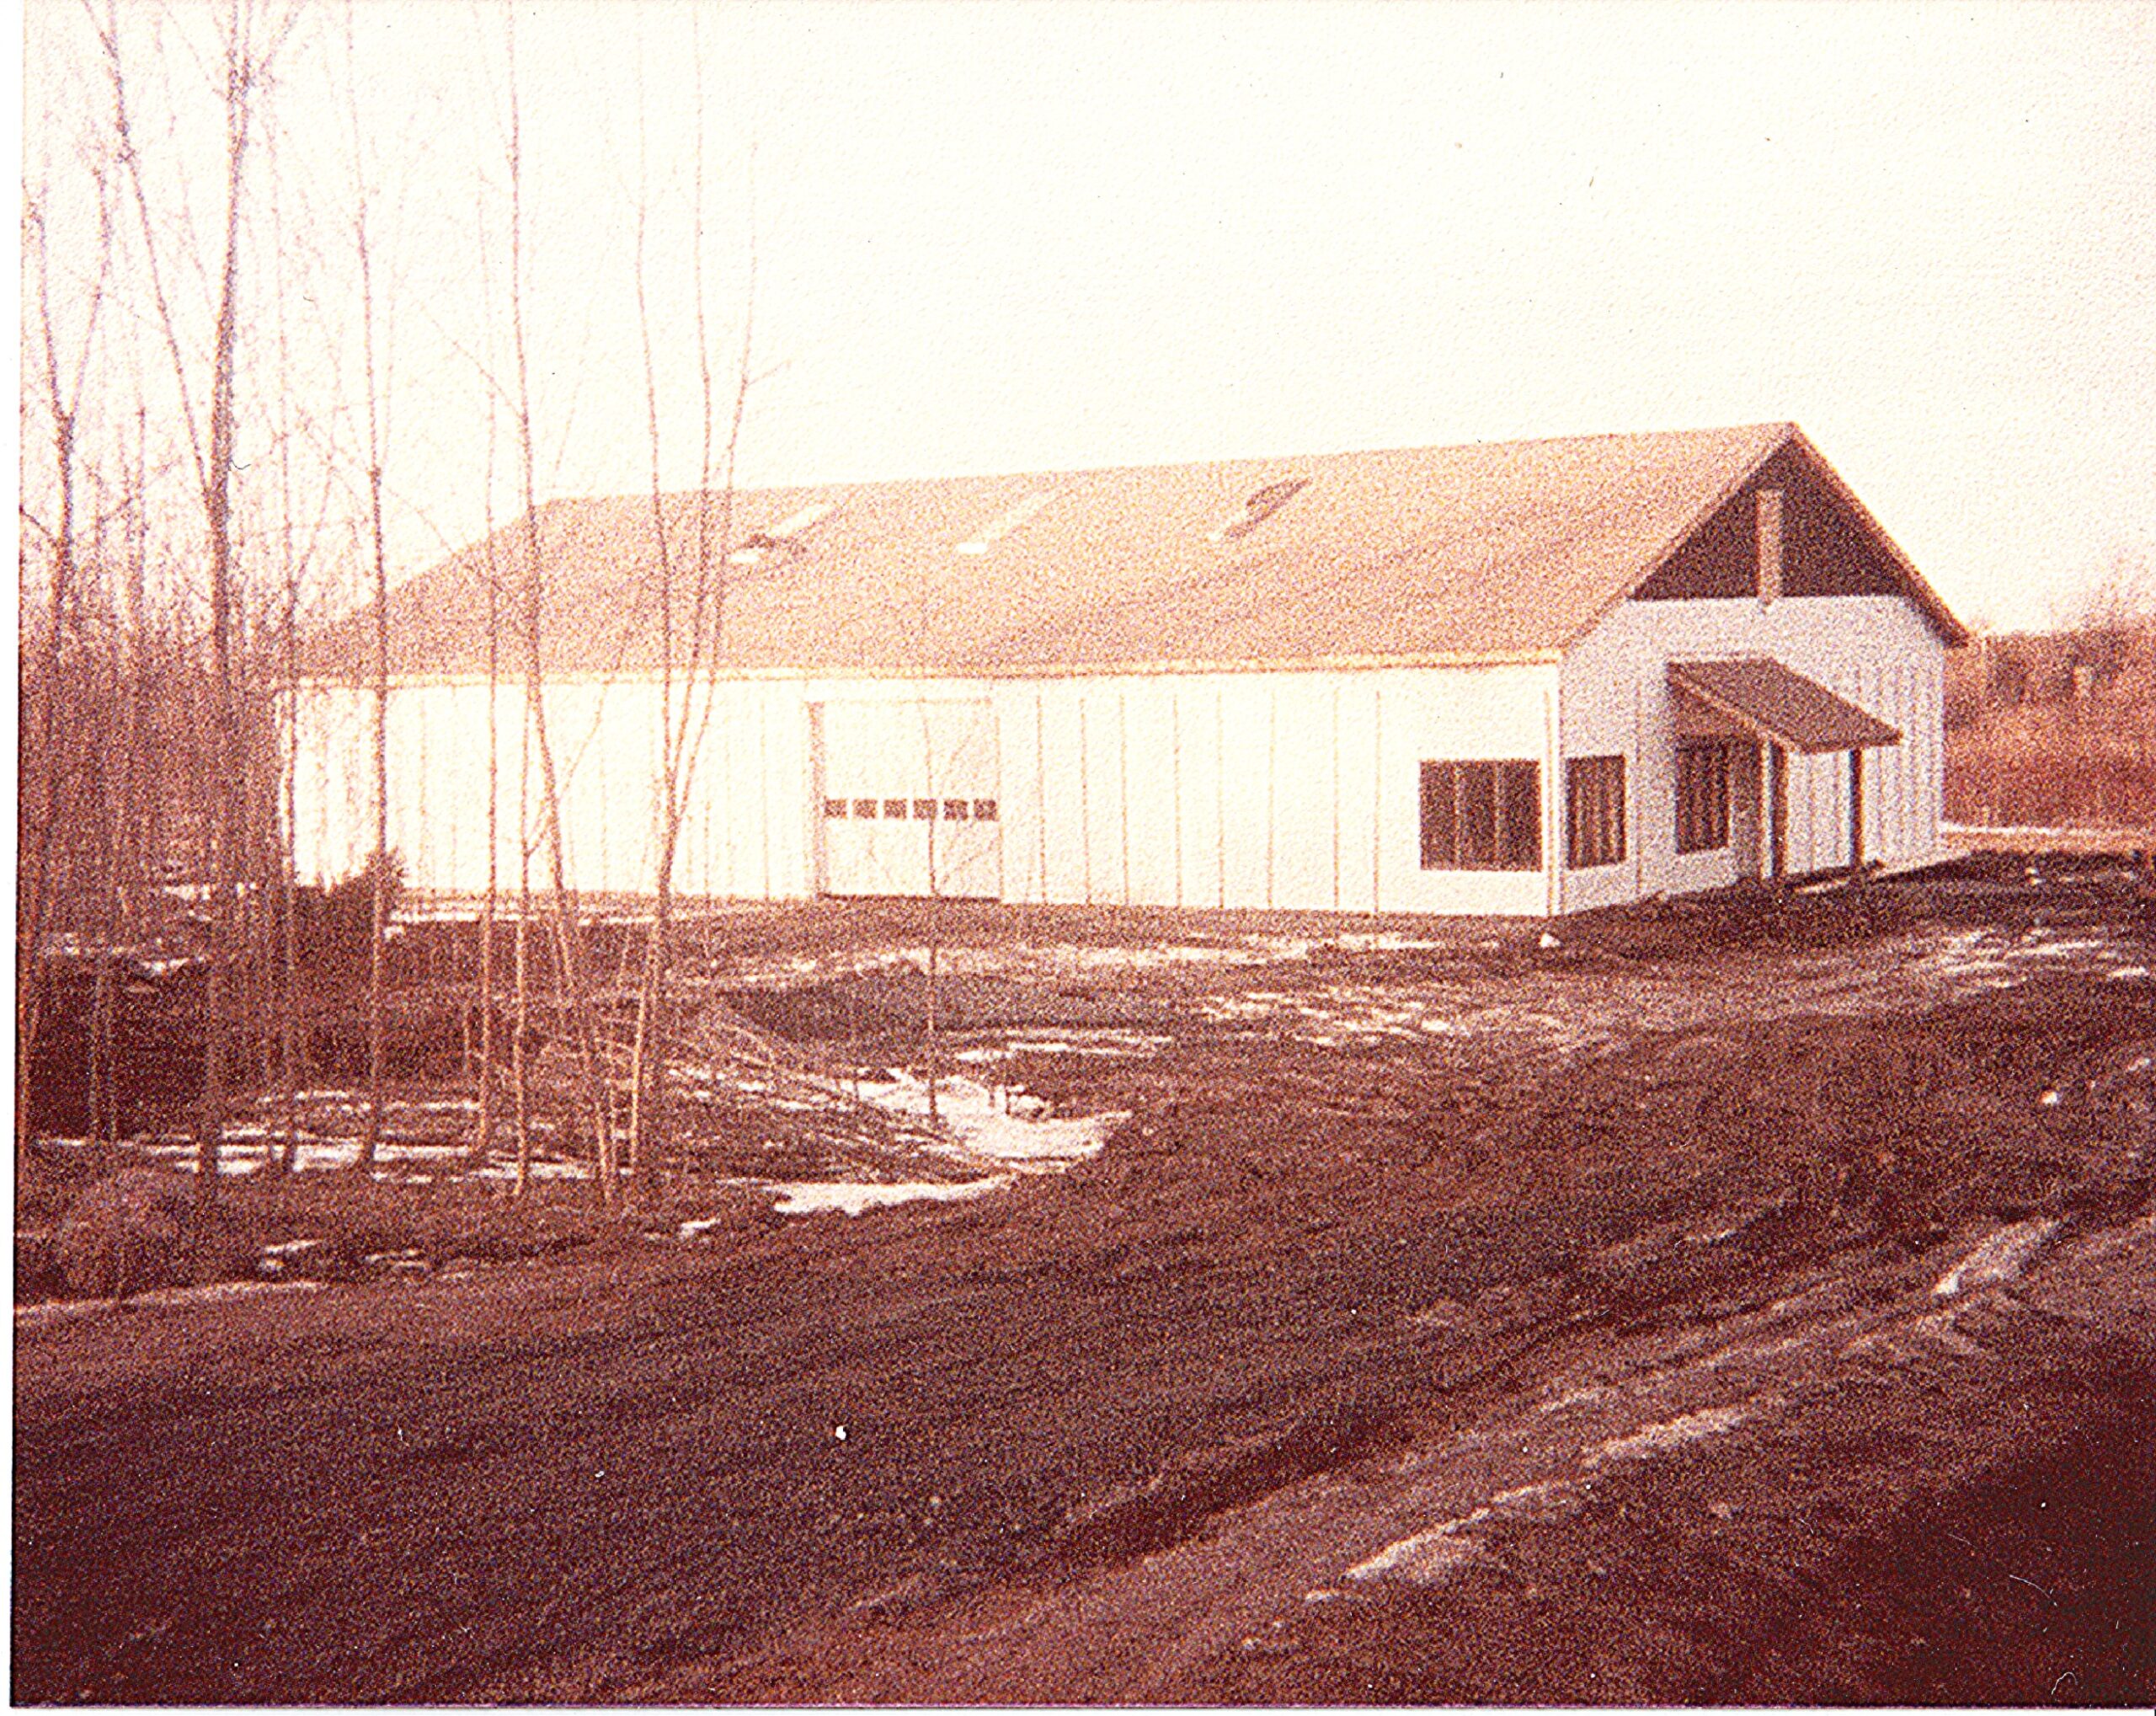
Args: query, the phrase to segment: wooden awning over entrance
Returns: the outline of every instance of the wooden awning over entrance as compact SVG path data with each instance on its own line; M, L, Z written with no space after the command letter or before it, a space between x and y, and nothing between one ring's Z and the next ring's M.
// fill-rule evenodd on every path
M1812 754L1868 748L1898 743L1901 732L1807 677L1767 657L1668 664L1668 677L1673 689L1723 720L1785 749Z

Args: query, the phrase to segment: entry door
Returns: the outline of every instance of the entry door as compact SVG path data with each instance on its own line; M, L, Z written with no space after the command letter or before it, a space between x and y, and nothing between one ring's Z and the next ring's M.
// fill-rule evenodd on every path
M1001 817L996 735L991 704L982 701L894 700L838 700L824 704L816 724L821 892L846 895L995 897L1001 895Z

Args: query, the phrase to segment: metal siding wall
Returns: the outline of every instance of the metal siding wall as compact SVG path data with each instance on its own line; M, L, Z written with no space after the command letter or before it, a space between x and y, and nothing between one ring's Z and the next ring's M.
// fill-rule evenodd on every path
M310 687L296 696L295 705L294 843L296 869L302 880L322 885L355 872L371 842L371 815L367 714L361 693L339 688Z
M1090 867L1087 861L1084 794L1081 789L1083 757L1082 719L1075 685L1065 683L1046 686L1042 693L1043 729L1037 737L1036 768L1043 804L1041 833L1046 899L1061 902L1081 901L1087 898Z
M1338 829L1341 910L1365 911L1377 910L1376 865L1383 852L1376 828L1383 810L1377 749L1380 736L1380 688L1364 676L1341 681L1336 687L1338 704L1339 811Z
M1043 833L1039 817L1039 783L1037 759L1038 709L1032 687L1006 684L991 687L989 696L999 750L998 796L1001 829L1001 898L1010 903L1035 902L1040 898L1040 859Z
M1658 774L1658 757L1643 765L1639 743L1641 720L1639 684L1630 675L1599 677L1566 675L1564 691L1561 756L1551 765L1555 791L1545 835L1554 861L1560 866L1562 910L1574 911L1629 901L1641 892L1642 863L1633 858L1641 837L1649 832L1640 815L1646 798L1645 777ZM1625 862L1574 869L1566 863L1566 794L1565 759L1609 754L1625 757L1628 853Z
M1310 676L1276 680L1273 688L1273 895L1278 904L1299 909L1332 909L1336 903L1336 869L1335 689L1337 682L1327 676Z
M1424 872L1418 859L1421 762L1534 757L1545 769L1545 857L1561 863L1561 770L1545 757L1555 669L1526 667L1323 674L1213 674L937 687L937 695L988 698L995 711L1004 898L1175 906L1540 914L1550 903L1545 872ZM1764 612L1752 600L1635 603L1619 609L1567 658L1559 719L1566 755L1625 753L1632 863L1561 876L1566 910L1617 895L1721 885L1736 873L1732 853L1673 854L1673 761L1662 666L1688 654L1771 653L1903 727L1906 746L1867 757L1867 850L1892 863L1929 853L1940 797L1939 645L1898 598L1785 598ZM919 686L760 680L720 686L703 740L675 879L687 894L782 898L810 891L817 829L806 704L839 697L917 701ZM657 688L628 682L548 690L574 884L583 890L647 891L656 848ZM484 687L400 687L392 697L392 832L419 889L476 892L485 885ZM312 687L297 700L295 836L302 875L324 879L355 869L371 839L369 704L365 691ZM1846 759L1799 760L1792 775L1791 862L1813 867L1846 861ZM501 886L514 889L517 866L515 769L523 694L501 687ZM541 790L535 756L531 786L534 834Z
M1531 759L1542 767L1548 795L1546 692L1556 684L1555 669L1523 666L1387 671L1378 676L1385 694L1381 772L1383 807L1383 907L1388 911L1540 916L1548 901L1545 870L1423 870L1420 860L1420 765L1422 761ZM1546 815L1542 836L1545 857L1561 835Z
M1576 732L1572 718L1616 697L1619 687L1636 687L1643 698L1638 761L1630 772L1641 796L1632 812L1642 847L1639 891L1683 891L1723 885L1740 869L1735 852L1677 856L1669 799L1673 790L1674 741L1663 671L1668 660L1750 653L1769 655L1896 724L1905 735L1902 745L1866 753L1866 854L1894 863L1929 855L1935 843L1942 740L1938 693L1944 648L1919 616L1900 597L1784 597L1764 607L1753 599L1704 599L1626 603L1616 610L1568 655L1565 666L1567 756L1593 754L1598 747L1591 719ZM1847 863L1849 805L1846 754L1790 758L1789 858L1792 869L1830 868ZM1566 873L1566 909L1586 903L1577 872Z
M1274 730L1271 687L1259 676L1222 676L1216 682L1218 752L1216 856L1221 902L1229 908L1264 908L1272 906L1270 800Z
M1125 773L1122 703L1113 685L1097 682L1088 687L1081 702L1084 743L1083 778L1090 900L1104 903L1130 903L1123 837Z
M1177 854L1180 774L1175 748L1178 740L1180 688L1171 680L1130 681L1123 688L1118 700L1126 740L1123 772L1124 816L1122 831L1128 854L1132 903L1173 906L1178 896Z

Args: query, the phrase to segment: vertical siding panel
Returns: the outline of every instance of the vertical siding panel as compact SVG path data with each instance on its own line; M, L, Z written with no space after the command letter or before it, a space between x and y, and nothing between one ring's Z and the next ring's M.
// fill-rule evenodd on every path
M1666 796L1659 751L1651 762L1646 755L1645 738L1645 688L1636 678L1632 684L1632 730L1625 802L1626 834L1632 861L1632 897L1636 900L1645 895L1646 828L1645 806L1651 797L1658 808Z
M1171 789L1174 876L1173 902L1177 908L1183 906L1185 895L1182 748L1181 744L1182 710L1182 682L1171 681L1169 689Z
M1275 905L1275 847L1277 831L1278 746L1278 689L1269 683L1266 687L1265 823L1264 827L1264 905L1269 909Z
M1920 855L1924 846L1919 768L1916 753L1923 740L1917 715L1920 707L1919 687L1923 676L1919 663L1906 663L1903 678L1903 743L1897 747L1900 766L1900 789L1905 819L1904 839L1902 855L1905 860Z
M771 789L773 786L770 753L770 710L767 698L760 697L756 700L758 830L760 860L759 895L766 900L773 897Z
M1117 724L1116 747L1118 794L1118 866L1121 879L1122 903L1128 907L1133 901L1130 837L1129 738L1129 688L1118 686L1117 698Z
M1253 712L1246 708L1246 689L1224 677L1219 687L1219 716L1220 827L1220 904L1226 908L1247 908L1262 902L1262 852L1256 848L1257 815L1251 813L1251 799L1257 795L1262 814L1262 730L1253 726Z
M1036 838L1038 898L1043 905L1054 899L1049 869L1050 815L1055 806L1049 785L1046 751L1048 707L1045 698L1037 687L1035 695Z
M1272 903L1279 909L1326 911L1337 907L1340 894L1337 679L1316 675L1273 676L1270 692L1273 744Z
M1227 751L1225 733L1225 687L1216 682L1214 705L1214 747L1213 774L1214 792L1214 845L1216 858L1216 907L1225 908L1227 898L1227 853L1228 828L1226 810Z
M1080 897L1076 874L1080 861L1070 833L1075 813L1075 761L1069 733L1073 717L1068 682L1052 684L1036 694L1043 714L1038 739L1037 764L1040 778L1041 811L1041 858L1043 899L1065 904Z
M1327 771L1332 783L1332 910L1341 911L1341 687L1338 678L1332 682L1332 767Z
M1074 696L1076 707L1079 803L1079 839L1082 864L1082 900L1088 904L1093 903L1092 822L1091 797L1091 766L1086 692L1081 687Z
M1385 795L1384 683L1377 679L1373 686L1371 803L1371 911L1374 917L1382 911Z
M1212 906L1215 901L1218 883L1213 874L1218 841L1214 820L1217 794L1210 681L1202 676L1183 676L1171 682L1168 692L1173 713L1172 735L1176 754L1177 901L1191 908Z
M1132 903L1165 906L1178 904L1181 895L1179 869L1180 764L1177 758L1179 687L1174 676L1134 685L1125 693L1126 836Z

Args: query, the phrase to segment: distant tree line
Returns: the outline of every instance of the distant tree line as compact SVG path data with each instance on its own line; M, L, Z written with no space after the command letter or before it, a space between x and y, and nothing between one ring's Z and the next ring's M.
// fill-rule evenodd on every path
M1945 688L1947 812L1953 820L1985 826L2156 827L2156 578L2145 555L2121 550L2054 631L1980 633L1968 646L1948 655Z

